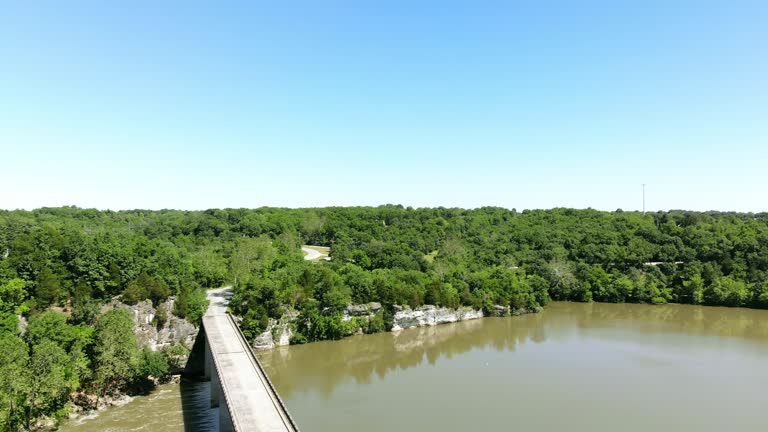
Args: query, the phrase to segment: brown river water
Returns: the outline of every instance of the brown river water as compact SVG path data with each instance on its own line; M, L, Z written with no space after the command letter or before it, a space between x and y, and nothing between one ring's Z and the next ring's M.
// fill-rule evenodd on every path
M768 423L768 311L676 305L659 306L568 303L552 303L543 313L505 318L493 318L281 348L257 354L303 432L375 431L447 431L528 429L546 431L767 431ZM208 389L205 383L163 386L158 392L89 418L69 422L62 431L153 430L211 430L212 410L207 409Z

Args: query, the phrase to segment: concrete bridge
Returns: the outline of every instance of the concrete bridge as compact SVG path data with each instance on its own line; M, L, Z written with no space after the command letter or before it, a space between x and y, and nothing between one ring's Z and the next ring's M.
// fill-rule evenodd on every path
M218 407L218 425L221 432L291 432L299 430L290 416L286 408L232 316L226 312L228 300L231 296L231 287L209 291L208 297L210 304L184 372L189 376L198 376L211 382L211 407Z

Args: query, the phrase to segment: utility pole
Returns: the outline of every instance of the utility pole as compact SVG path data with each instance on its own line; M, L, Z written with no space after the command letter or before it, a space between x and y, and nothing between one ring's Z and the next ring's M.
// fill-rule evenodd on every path
M644 216L646 211L645 208L645 184L642 184L642 208L643 214Z

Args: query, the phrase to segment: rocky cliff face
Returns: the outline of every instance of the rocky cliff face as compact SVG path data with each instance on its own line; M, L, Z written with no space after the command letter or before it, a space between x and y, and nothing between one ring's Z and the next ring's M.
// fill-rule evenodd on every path
M147 346L156 351L179 344L191 349L198 331L196 327L186 320L173 315L175 297L171 297L155 308L149 300L140 302L135 305L129 305L116 301L112 302L112 307L128 309L131 313L135 324L134 331L141 347ZM158 318L162 318L163 322L158 322Z
M374 316L382 307L381 303L376 302L372 302L367 304L351 304L347 306L343 313L342 320L346 322L346 321L350 321L353 317L366 317L370 318Z
M298 317L298 311L289 310L278 320L270 319L266 330L254 339L251 346L255 349L270 349L279 346L289 345L290 339L293 334L291 327L291 323Z
M425 305L414 309L397 306L394 317L392 331L396 331L404 329L417 327L430 326L467 320L482 318L484 315L482 310L477 310L467 307L461 307L457 309L446 308L429 305Z
M252 347L259 350L276 348L274 347L289 345L293 333L291 325L298 317L298 312L294 310L289 310L278 320L270 319L266 330L258 336L252 342ZM382 307L380 303L372 302L372 303L356 305L348 305L343 314L342 321L349 321L354 317L373 317Z

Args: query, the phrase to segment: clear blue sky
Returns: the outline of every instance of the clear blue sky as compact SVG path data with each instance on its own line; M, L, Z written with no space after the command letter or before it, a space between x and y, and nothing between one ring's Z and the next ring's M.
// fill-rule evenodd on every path
M358 205L397 203L414 206L501 206L511 208L590 207L608 210L641 208L641 184L646 182L648 209L768 211L768 2L717 1L491 2L405 1L211 2L6 2L0 15L0 209L66 205L114 209Z

